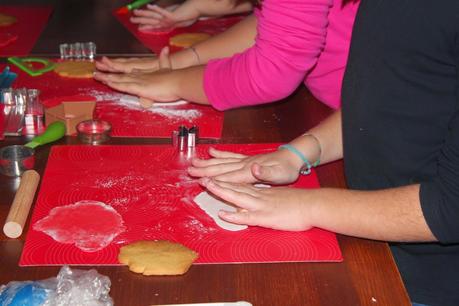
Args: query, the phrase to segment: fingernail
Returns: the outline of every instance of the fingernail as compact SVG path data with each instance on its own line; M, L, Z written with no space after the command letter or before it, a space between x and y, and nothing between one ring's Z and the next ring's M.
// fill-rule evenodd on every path
M222 210L221 209L218 213L218 216L228 221L236 219L235 218L235 217L234 213L229 212Z
M167 46L165 47L164 47L162 51L163 53L164 54L168 54L169 52L169 47Z

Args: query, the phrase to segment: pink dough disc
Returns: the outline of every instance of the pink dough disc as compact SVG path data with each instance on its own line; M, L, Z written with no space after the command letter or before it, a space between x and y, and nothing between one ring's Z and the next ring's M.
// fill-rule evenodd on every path
M115 209L104 203L96 201L80 201L70 205L57 207L53 208L47 216L34 224L33 230L41 231L52 237L55 241L66 244L73 244L78 248L86 252L95 252L104 248L112 242L114 238L125 230L123 219Z

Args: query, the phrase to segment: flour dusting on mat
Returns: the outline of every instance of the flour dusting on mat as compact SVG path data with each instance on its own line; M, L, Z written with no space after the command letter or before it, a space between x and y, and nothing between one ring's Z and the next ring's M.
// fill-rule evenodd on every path
M202 116L202 114L199 110L191 109L186 110L184 109L172 109L169 107L154 107L152 108L144 110L146 111L161 115L165 117L172 118L184 118L190 120L192 120L198 118Z
M207 234L212 233L217 231L217 229L215 228L204 225L203 223L195 218L186 221L179 225L185 228L185 233L187 233L187 235L192 237L198 240L203 238L202 234Z
M97 90L93 89L89 90L82 88L78 90L83 94L93 96L98 102L101 101L110 101L117 102L121 100L122 94L118 93L110 93Z
M158 105L154 105L153 107L146 109L144 108L137 102L127 99L121 98L113 102L115 102L128 109L157 114L169 118L183 118L191 120L201 117L202 113L198 110L192 109L182 109L176 108L184 104L179 104L174 106Z
M194 109L187 109L179 108L187 104L179 104L174 106L170 106L158 105L148 109L145 109L139 105L139 104L128 99L123 99L126 95L118 93L109 93L97 90L87 90L81 89L80 91L85 94L91 95L99 102L112 102L126 109L134 110L147 113L151 113L155 114L172 119L185 119L190 121L202 116L202 112L198 110Z
M94 183L94 187L98 188L109 189L116 187L116 188L120 188L125 190L138 191L143 192L146 186L145 185L146 178L142 175L130 174L126 174L125 176L119 177L114 176L114 177L109 176L96 179Z

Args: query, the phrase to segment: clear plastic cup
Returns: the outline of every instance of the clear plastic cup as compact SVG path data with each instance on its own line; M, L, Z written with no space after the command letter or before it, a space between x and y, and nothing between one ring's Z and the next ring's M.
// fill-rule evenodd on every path
M27 94L25 114L25 134L30 135L36 135L41 133L44 129L44 110L43 106L39 97L40 91L36 89L28 89Z

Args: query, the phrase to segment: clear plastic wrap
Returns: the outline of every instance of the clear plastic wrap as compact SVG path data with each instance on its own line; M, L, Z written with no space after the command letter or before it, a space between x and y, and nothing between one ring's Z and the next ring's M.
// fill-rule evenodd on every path
M15 281L10 282L6 285L0 286L0 306L62 306L66 305L85 306L112 306L113 302L109 294L111 283L109 278L100 274L95 269L87 270L73 270L67 266L63 266L60 271L57 277L38 281L25 281L21 282Z

